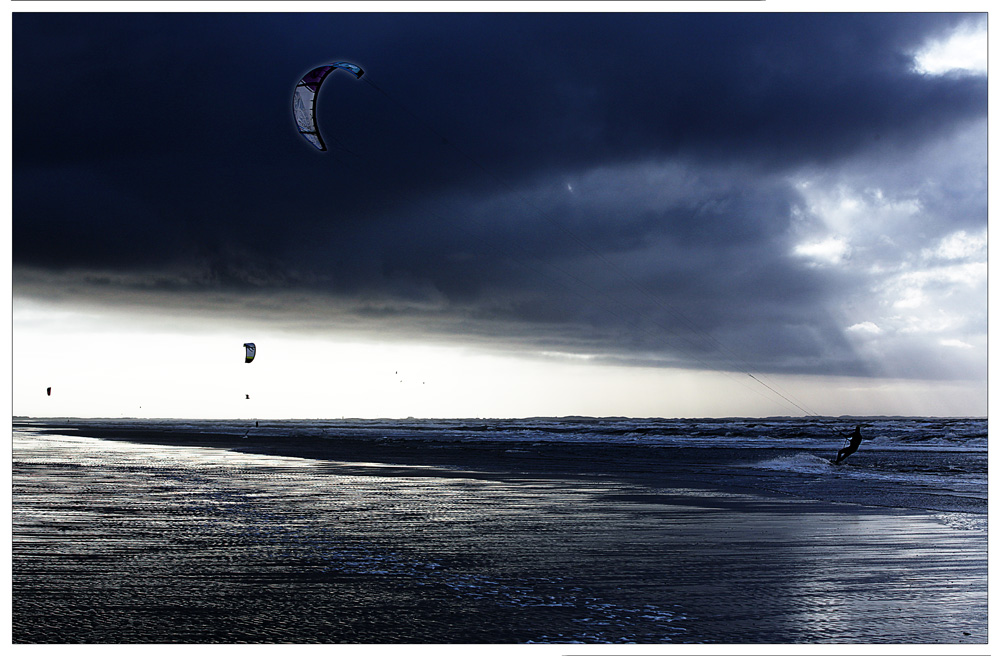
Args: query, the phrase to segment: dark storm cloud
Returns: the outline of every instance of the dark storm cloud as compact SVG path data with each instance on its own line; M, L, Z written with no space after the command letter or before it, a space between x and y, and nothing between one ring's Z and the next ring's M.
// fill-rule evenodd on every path
M910 70L917 47L971 17L937 14L98 14L15 14L13 18L13 253L15 293L50 295L72 289L79 298L225 311L251 303L293 325L335 319L606 353L629 360L664 357L664 342L676 343L694 365L734 360L718 343L735 344L753 368L858 373L861 369L826 301L863 281L803 266L789 257L792 208L802 201L786 176L800 167L835 167L869 153L890 153L890 169L915 149L986 115L986 76L921 76ZM289 111L293 83L312 66L337 60L355 61L369 73L361 82L336 73L323 89L319 121L332 150L320 155L296 135ZM941 215L959 203L976 226L979 209L940 190Z

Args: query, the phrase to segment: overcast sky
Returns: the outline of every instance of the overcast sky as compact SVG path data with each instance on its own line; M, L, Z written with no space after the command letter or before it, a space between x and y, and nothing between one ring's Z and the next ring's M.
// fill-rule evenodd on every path
M185 416L498 415L986 414L987 96L985 14L909 13L613 13L14 13L12 18L13 350L14 413ZM327 79L318 98L318 124L330 151L318 152L297 133L291 114L292 89L313 66L350 61L366 71L360 80L339 70ZM243 365L242 342L257 341L259 361ZM254 409L239 404L252 387Z

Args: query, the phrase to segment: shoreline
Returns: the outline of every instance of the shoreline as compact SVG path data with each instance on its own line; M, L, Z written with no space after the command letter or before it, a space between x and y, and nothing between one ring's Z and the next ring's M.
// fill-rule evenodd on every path
M62 421L51 424L25 424L27 430L56 435L66 434L138 444L211 448L237 453L300 458L321 462L356 463L382 463L381 473L401 474L406 467L411 475L523 479L535 477L600 480L612 479L649 488L670 485L782 498L797 497L838 504L872 506L885 510L970 513L987 517L987 499L969 498L958 504L959 497L938 496L938 504L921 506L912 489L900 489L890 482L877 485L870 494L854 497L856 490L811 480L779 490L762 485L752 477L762 473L757 466L763 462L809 457L806 470L813 475L828 464L827 456L836 452L798 447L738 448L733 446L695 447L632 443L522 441L491 440L487 436L456 440L434 440L429 433L416 438L397 436L283 435L250 429L245 437L237 433L199 432L185 428L95 425ZM837 473L861 471L852 465L872 456L864 449ZM918 452L909 465L915 469L926 466ZM735 465L744 475L733 475Z
M698 449L675 447L585 443L572 445L544 442L529 445L487 440L435 442L417 439L325 436L280 436L249 433L247 437L226 433L199 433L183 430L93 426L64 424L59 427L42 428L39 432L57 435L71 434L75 436L148 445L208 448L240 454L300 458L322 463L331 471L378 476L404 476L524 481L537 480L589 481L600 484L613 481L654 491L664 486L787 499L788 495L717 476L713 473L726 461L743 456L743 450L730 448ZM753 454L756 459L796 453L794 448ZM846 503L816 499L817 503ZM848 504L864 512L864 505Z

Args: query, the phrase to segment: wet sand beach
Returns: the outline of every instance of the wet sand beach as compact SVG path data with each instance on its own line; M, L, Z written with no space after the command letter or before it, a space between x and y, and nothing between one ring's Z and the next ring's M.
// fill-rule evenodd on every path
M726 449L642 449L604 445L536 445L524 448L493 442L440 444L416 441L200 434L185 430L15 425L13 461L13 642L68 643L553 643L987 643L986 532L931 511L813 499L762 490L737 477L722 477Z

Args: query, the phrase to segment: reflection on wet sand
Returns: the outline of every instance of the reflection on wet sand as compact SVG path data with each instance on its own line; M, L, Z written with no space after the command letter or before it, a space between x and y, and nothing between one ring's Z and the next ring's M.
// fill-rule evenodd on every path
M24 432L14 433L14 642L257 642L436 643L621 642L736 643L835 642L986 642L986 531L960 529L917 512L673 486L651 488L601 476L562 478L543 469L480 476L473 461L447 469L259 455L202 447L176 447Z

